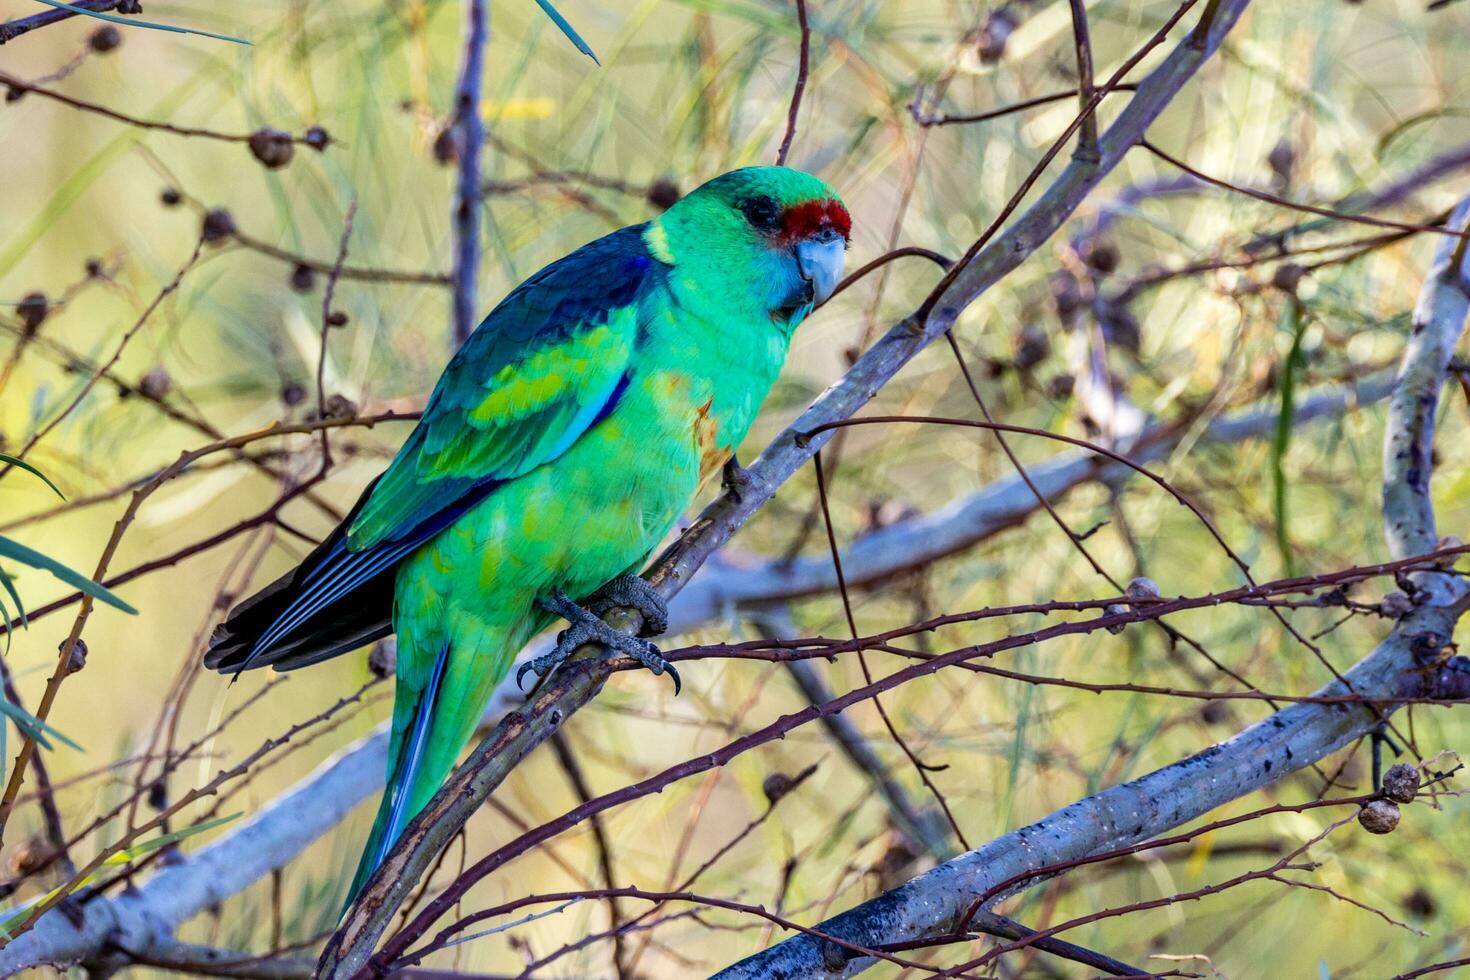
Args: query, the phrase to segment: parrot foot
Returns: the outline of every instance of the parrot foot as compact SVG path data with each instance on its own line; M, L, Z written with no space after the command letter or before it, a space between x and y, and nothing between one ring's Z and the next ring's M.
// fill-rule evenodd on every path
M754 482L748 470L741 465L737 457L732 454L726 461L722 470L722 486L731 493L739 501L743 502L746 492L753 489Z
M586 610L600 617L612 609L622 607L634 609L642 616L643 626L638 635L646 637L660 635L668 629L668 609L666 601L646 579L636 575L624 574L614 579L593 595L586 603Z
M676 696L681 691L681 679L677 670L662 657L657 647L651 642L616 629L588 610L570 599L560 590L554 590L550 595L539 600L540 607L568 620L571 625L559 634L555 649L522 665L517 671L516 681L519 688L527 671L545 677L583 645L590 642L597 642L640 663L656 675L662 675L666 670L674 683Z

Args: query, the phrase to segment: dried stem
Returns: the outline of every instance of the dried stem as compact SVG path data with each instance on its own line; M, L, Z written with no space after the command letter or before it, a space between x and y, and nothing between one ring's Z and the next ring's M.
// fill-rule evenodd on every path
M461 72L455 96L455 115L452 125L458 135L459 166L456 193L451 217L454 231L454 249L452 315L453 341L456 348L467 340L478 322L477 287L481 195L480 156L485 140L485 129L480 114L486 49L489 41L489 0L466 0L467 27Z
M806 4L806 0L794 0L800 32L800 43L798 67L784 133L776 158L777 165L784 166L797 130L797 120L809 73L810 45L811 35Z

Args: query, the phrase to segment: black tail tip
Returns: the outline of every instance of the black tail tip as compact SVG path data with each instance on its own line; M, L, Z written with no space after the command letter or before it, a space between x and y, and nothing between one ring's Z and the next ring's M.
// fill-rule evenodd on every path
M249 644L242 638L232 633L227 623L218 625L212 633L208 647L205 652L203 662L205 667L223 674L232 674L238 677L239 673L248 668L249 656Z

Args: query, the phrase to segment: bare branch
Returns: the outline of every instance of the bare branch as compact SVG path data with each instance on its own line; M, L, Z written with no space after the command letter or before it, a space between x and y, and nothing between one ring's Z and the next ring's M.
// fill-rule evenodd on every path
M464 57L455 100L455 116L452 126L458 137L459 172L452 219L454 243L452 318L454 347L468 339L477 324L477 277L478 273L481 188L480 155L486 137L480 111L485 51L489 38L489 0L467 0L467 25Z
M1470 264L1465 253L1466 238L1441 241L1415 310L1405 355L1390 404L1389 423L1383 458L1383 497L1387 539L1391 553L1398 557L1434 548L1438 540L1428 488L1432 470L1431 455L1434 417L1440 389L1470 307ZM1470 199L1453 213L1447 227L1463 231L1470 227Z
M250 143L257 135L253 133L229 133L205 128L180 126L164 121L147 119L131 115L97 103L77 98L20 78L7 72L0 71L0 83L15 91L32 93L58 102L76 110L102 116L123 124L143 129L165 132L178 136L210 139L223 142ZM305 145L315 148L324 147L328 141L325 136L307 135L297 136L272 130L273 138L287 143Z
M37 29L72 18L78 14L72 11L57 8L53 8L39 13L6 22L0 24L0 45ZM135 0L74 0L70 5L93 11L106 11L121 7L120 13L133 13L140 12Z
M785 166L791 145L796 133L798 115L809 72L810 46L811 34L806 3L805 0L795 0L800 36L800 45L798 69L788 113L785 132L778 150L776 164Z

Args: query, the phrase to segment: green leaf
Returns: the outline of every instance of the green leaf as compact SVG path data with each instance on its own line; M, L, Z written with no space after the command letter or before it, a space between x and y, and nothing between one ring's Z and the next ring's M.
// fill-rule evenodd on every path
M10 596L17 608L22 627L28 629L28 619L23 604L10 576L4 570L0 568L0 584ZM10 628L10 618L7 610L4 615L4 624L7 637L7 645L6 652L8 653L11 629Z
M15 466L27 471L38 477L62 499L66 499L64 495L55 484L38 469L24 460L4 453L0 453L0 461L8 465Z
M1284 459L1290 443L1295 403L1295 383L1303 360L1302 343L1305 326L1297 301L1293 299L1287 305L1282 317L1282 326L1292 332L1292 343L1281 374L1281 393L1280 408L1272 444L1270 461L1273 484L1273 502L1276 542L1281 554L1286 574L1292 577L1295 565L1288 532L1288 489L1284 467Z
M99 600L130 614L136 614L137 610L104 587L45 555L4 536L0 536L0 558L8 558L30 566L48 571L63 582Z
M600 66L600 62L593 50L553 5L549 0L536 0L538 5L579 51L589 57Z
M140 20L134 17L125 17L87 9L57 0L36 0L44 4L75 13L127 26L139 27L177 33L195 35L247 45L252 43L245 39L206 31Z
M202 822L191 827L165 834L111 855L103 861L102 867L122 865L161 848L237 819L242 814L238 813ZM25 922L34 906L51 901L63 893L63 886L54 889L13 912L0 923L0 934L7 937ZM94 882L98 876L95 872L73 885L72 890L78 890Z
M243 811L205 821L189 827L164 834L111 855L103 862L103 866L114 866L124 864L164 847L238 819L242 815Z
M83 747L47 723L42 721L32 714L9 701L0 690L0 713L11 719L21 731L25 735L33 740L44 749L53 750L54 746L47 736L48 734L74 750L84 751Z

